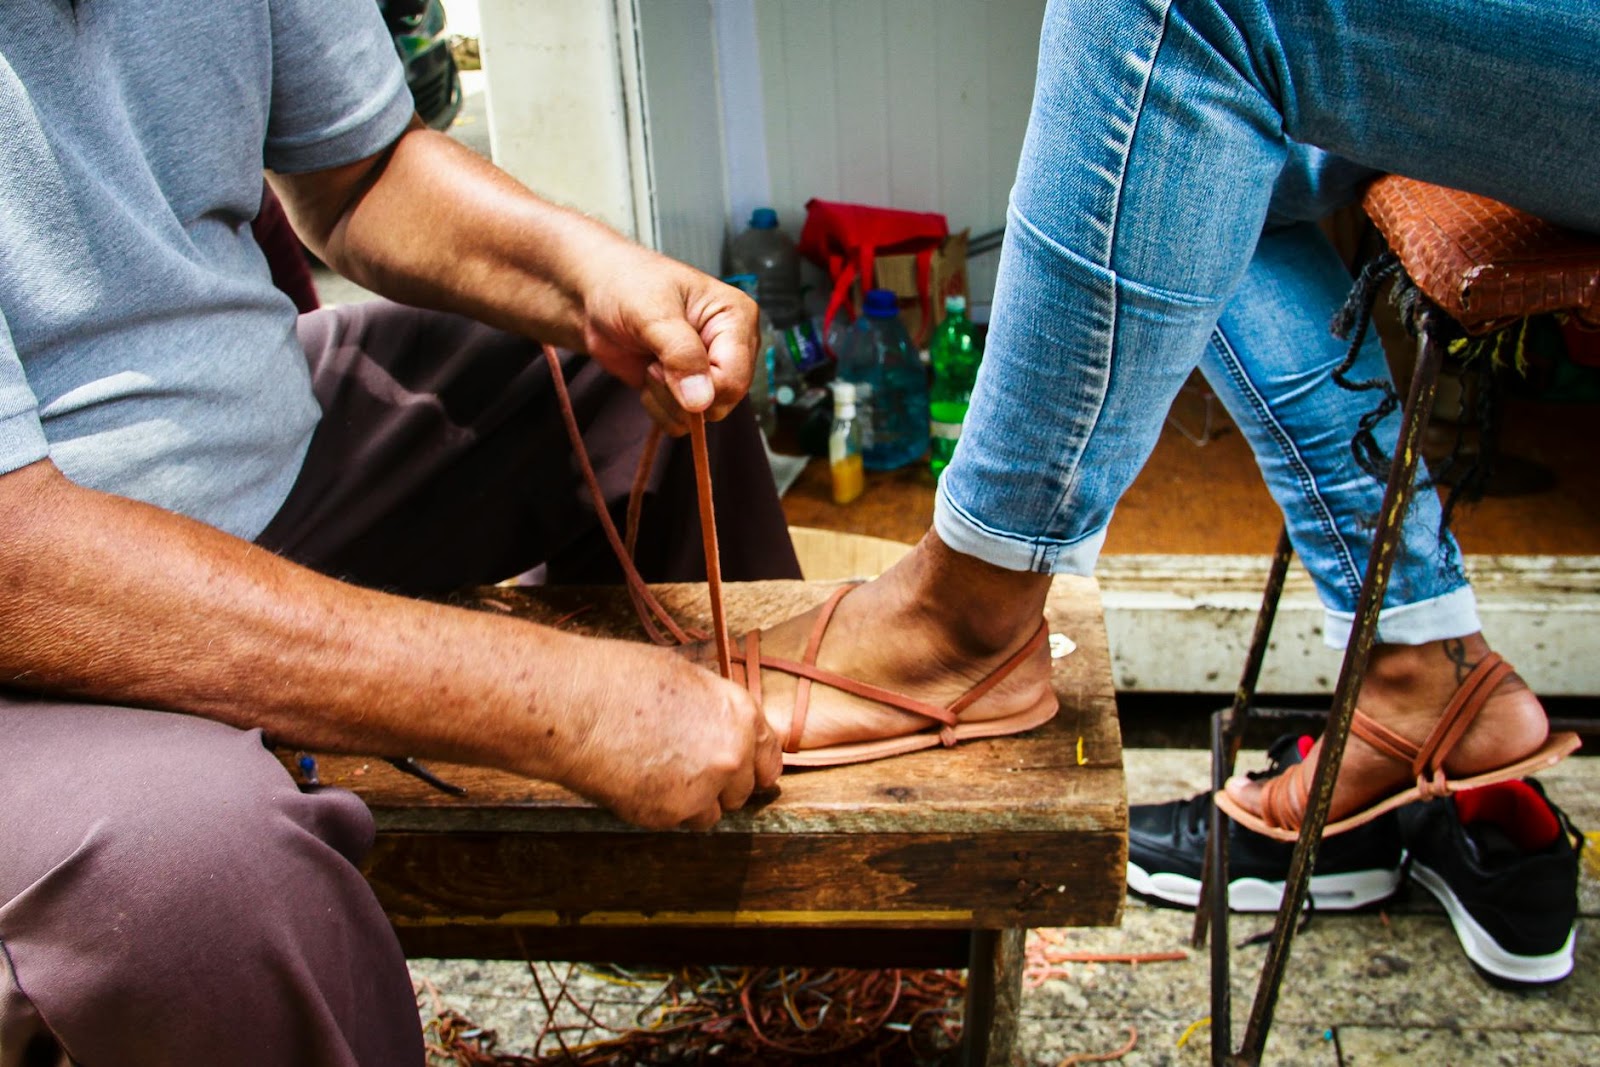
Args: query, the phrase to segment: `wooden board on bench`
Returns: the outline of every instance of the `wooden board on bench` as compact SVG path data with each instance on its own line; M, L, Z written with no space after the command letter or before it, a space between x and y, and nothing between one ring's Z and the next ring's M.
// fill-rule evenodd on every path
M844 767L786 773L775 799L727 816L710 832L641 832L557 786L478 768L429 763L429 769L468 792L453 798L372 758L322 756L317 760L321 782L356 790L374 811L380 835L364 869L411 955L659 961L691 949L724 952L703 962L737 962L783 950L793 957L797 942L828 963L848 964L852 953L888 964L949 965L967 952L967 931L1045 926L1117 924L1121 916L1126 856L1126 807L1120 743L1099 594L1092 579L1057 578L1046 608L1052 631L1070 636L1077 649L1053 663L1061 711L1051 723L1031 733ZM622 589L560 588L517 590L482 590L479 605L584 633L637 637L640 629ZM730 629L736 634L789 617L823 600L836 583L792 582L731 583L724 588ZM681 622L710 629L704 585L674 585L657 590Z

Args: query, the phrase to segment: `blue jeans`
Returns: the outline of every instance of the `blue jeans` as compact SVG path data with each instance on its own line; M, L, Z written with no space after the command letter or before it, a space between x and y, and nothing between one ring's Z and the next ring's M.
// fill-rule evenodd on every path
M1382 487L1355 467L1348 445L1373 396L1340 390L1328 375L1343 347L1327 335L1327 321L1349 284L1332 253L1310 227L1293 224L1350 197L1366 174L1387 170L1489 195L1566 224L1600 230L1600 202L1592 193L1600 142L1600 92L1593 74L1600 49L1600 11L1590 0L1514 3L1467 0L1053 0L1045 15L1034 103L1011 204L986 353L961 443L939 486L934 527L951 548L1011 569L1063 573L1092 572L1113 508L1154 447L1170 402L1193 368L1200 364L1250 439L1329 613L1330 644L1346 636ZM1409 517L1405 550L1385 603L1378 640L1414 643L1473 632L1479 625L1454 542L1439 542L1437 502L1424 492ZM1353 377L1387 373L1375 342L1364 351ZM1397 419L1380 427L1379 443L1393 447Z

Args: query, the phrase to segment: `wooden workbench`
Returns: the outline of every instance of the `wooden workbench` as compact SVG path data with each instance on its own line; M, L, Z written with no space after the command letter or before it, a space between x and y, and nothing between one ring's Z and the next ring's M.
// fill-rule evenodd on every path
M1118 727L1098 590L1091 579L1057 578L1046 609L1052 628L1076 641L1076 651L1054 661L1054 684L1062 709L1050 724L1027 734L844 767L786 773L775 799L726 816L712 832L641 832L557 786L482 769L438 764L429 769L468 790L464 798L449 797L375 759L321 757L320 780L359 792L375 813L380 835L364 869L410 956L667 963L671 962L970 967L966 1034L969 1063L1006 1063L1013 1043L1023 933L1028 927L1117 924L1124 895L1127 815ZM569 616L564 629L613 636L638 634L631 608L621 589L483 590L480 605L546 623ZM826 597L834 583L762 582L726 586L729 627L736 633L799 613ZM661 597L682 621L708 628L704 586L662 586Z

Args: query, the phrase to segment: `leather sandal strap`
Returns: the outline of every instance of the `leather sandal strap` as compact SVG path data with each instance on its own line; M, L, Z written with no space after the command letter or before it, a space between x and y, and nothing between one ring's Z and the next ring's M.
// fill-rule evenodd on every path
M1445 760L1470 727L1494 690L1514 670L1498 653L1490 652L1471 671L1453 696L1433 729L1420 747L1412 765L1412 773L1418 777L1440 778Z
M589 490L598 521L623 571L626 585L648 635L658 644L687 643L695 639L693 634L681 627L650 590L639 574L610 516L602 490L582 443L582 436L556 351L547 343L542 349L550 368L559 406L580 471ZM646 453L653 455L654 445L647 445ZM659 436L659 430L653 428L651 437ZM665 627L665 635L652 619Z
M1263 819L1270 825L1284 830L1297 831L1301 825L1304 808L1304 800L1310 790L1302 784L1298 790L1296 785L1308 772L1300 770L1302 764L1290 768L1277 777L1266 781L1263 786L1261 797L1261 812Z
M633 562L644 493L662 435L660 426L653 426L646 439L629 493L626 517L626 538L619 536L583 442L558 355L552 345L542 346L570 443L588 489L598 520L623 573L628 594L647 636L657 645L685 644L706 638L702 631L681 626L648 587ZM704 418L698 413L688 416L710 600L720 673L729 680L733 674L721 587L720 565Z
M800 751L800 743L808 711L811 683L820 646L834 612L842 598L860 583L854 583L837 588L824 602L814 623L806 644L802 666L809 670L797 672L798 676L789 733L784 746L784 751L793 753ZM775 667L782 661L769 660L767 665Z
M762 698L762 681L761 677L762 663L760 648L760 629L753 629L746 634L742 661L745 672L745 686L758 708L763 707Z
M959 723L959 713L989 691L1022 663L1045 642L1048 636L1048 623L1043 618L1031 638L1001 665L949 705L940 706L818 666L815 661L820 642L817 631L824 630L839 600L855 586L851 585L836 591L825 603L801 661L769 657L755 660L748 646L744 652L734 652L735 660L743 664L747 672L746 687L754 693L760 683L747 680L756 672L755 666L790 674L797 678L795 708L784 750L797 753L803 730L811 683L814 682L920 716L942 725L941 737L947 745L955 743L956 738L950 731Z
M724 679L732 679L731 659L720 575L720 563L705 423L703 413L693 413L688 418L693 462L695 471L703 549L719 672Z
M1416 744L1356 708L1351 723L1351 732L1381 753L1407 766L1413 766L1420 750Z
M957 725L957 715L948 708L922 701L871 683L852 678L813 664L771 657L762 660L763 668L790 674L799 679L796 686L807 686L814 681L839 690L859 696L951 726Z

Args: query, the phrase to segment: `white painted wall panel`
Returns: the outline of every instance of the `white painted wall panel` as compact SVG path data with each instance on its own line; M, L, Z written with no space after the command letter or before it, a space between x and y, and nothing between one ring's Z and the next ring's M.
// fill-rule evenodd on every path
M953 228L971 227L975 232L1001 227L1030 104L1043 0L754 0L771 195L786 228L798 233L806 199L818 197L945 213Z
M619 30L612 0L480 0L481 42L492 155L496 163L544 197L596 216L631 237L638 234L631 164L628 119L619 59Z

